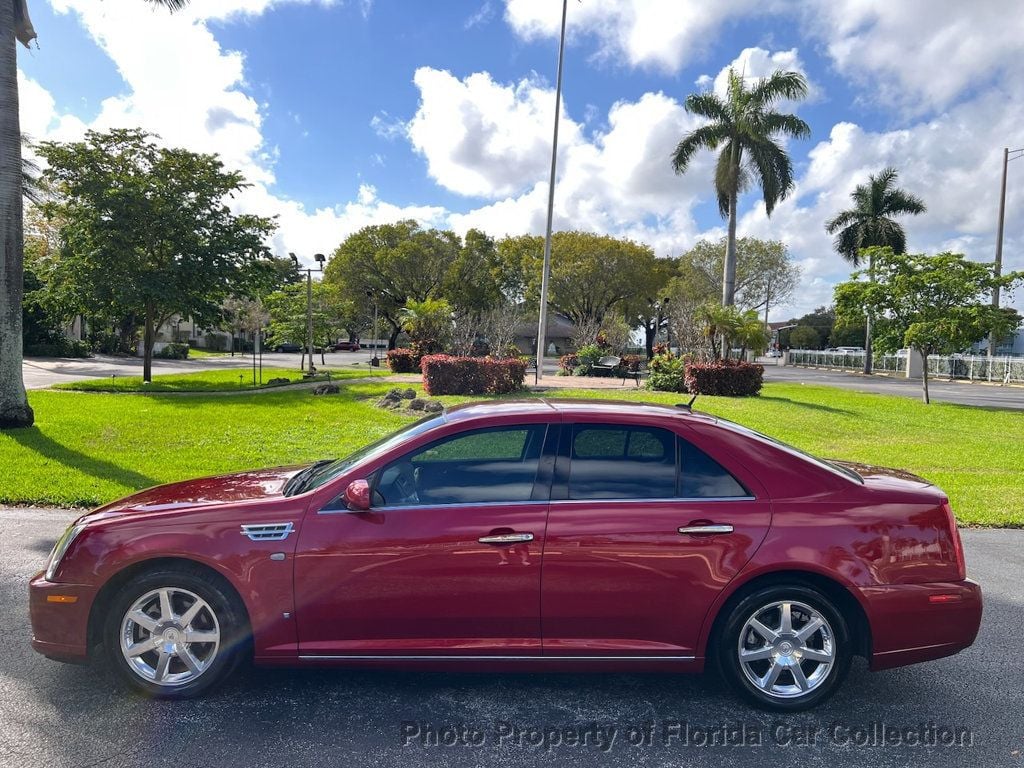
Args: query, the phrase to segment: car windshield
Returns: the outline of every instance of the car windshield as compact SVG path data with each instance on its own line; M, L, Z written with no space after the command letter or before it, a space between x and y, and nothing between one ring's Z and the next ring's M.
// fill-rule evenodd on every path
M864 482L862 477L852 470L816 456L775 438L728 420L716 417L718 424L726 428L769 443L780 449L809 461L822 468L856 482L860 484Z
M444 422L444 414L426 416L379 440L369 444L342 459L314 464L295 480L287 490L286 495L292 496L312 490L319 487L343 473L356 464L377 454L386 452L392 448L427 431Z

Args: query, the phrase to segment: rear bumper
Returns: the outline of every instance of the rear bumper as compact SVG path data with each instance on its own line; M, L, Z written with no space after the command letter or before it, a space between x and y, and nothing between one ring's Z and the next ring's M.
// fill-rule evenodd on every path
M862 594L868 606L868 616L872 629L872 650L869 661L871 670L880 670L950 656L970 646L978 635L982 614L982 597L980 585L970 580L958 582L900 585L864 588Z
M88 620L96 589L86 585L52 583L45 580L43 571L31 578L29 585L29 600L33 650L56 660L81 663L88 659Z

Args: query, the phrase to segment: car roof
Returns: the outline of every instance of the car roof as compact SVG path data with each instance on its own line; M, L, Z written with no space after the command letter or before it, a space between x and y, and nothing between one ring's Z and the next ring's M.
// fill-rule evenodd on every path
M664 418L686 418L710 422L718 421L713 417L700 412L691 412L688 407L644 402L604 399L537 398L533 399L501 400L461 404L446 408L445 415L449 422L496 416L520 416L555 411L570 416L574 414L599 415L618 417L654 416Z

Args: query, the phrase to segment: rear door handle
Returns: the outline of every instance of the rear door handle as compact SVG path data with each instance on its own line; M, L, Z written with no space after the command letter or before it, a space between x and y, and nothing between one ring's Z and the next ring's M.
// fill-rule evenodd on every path
M507 533L503 534L497 534L480 537L478 540L479 543L488 544L508 544L533 541L534 537L533 533Z
M678 528L678 533L685 535L702 535L725 534L732 533L734 529L732 525L728 524L703 524L701 525L691 525Z

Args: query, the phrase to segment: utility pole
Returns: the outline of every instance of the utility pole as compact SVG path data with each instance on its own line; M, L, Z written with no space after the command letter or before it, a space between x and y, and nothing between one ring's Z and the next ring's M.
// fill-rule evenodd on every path
M1002 232L1007 216L1007 168L1010 164L1011 159L1017 160L1024 156L1024 147L1019 150L1012 150L1008 145L1002 148L1002 182L999 188L999 217L995 234L995 275L998 279L1002 274ZM988 355L990 359L995 352L995 345L998 341L993 333L988 335ZM999 287L995 286L992 290L992 306L999 309ZM1012 153L1015 157L1011 158Z
M535 384L539 383L542 374L546 340L548 287L550 270L554 194L556 171L558 136L561 96L564 48L567 11L567 0L563 0L559 49L556 82L556 95L551 163L550 169L548 203L540 302L536 356Z
M312 272L314 271L311 267L304 270L307 272L307 340L306 348L308 355L308 375L313 376L316 370L313 361L314 348L313 331L312 306ZM318 266L318 271L322 272L324 263L326 259L322 253L317 253L313 256ZM298 257L293 253L288 254L297 267L299 263Z

